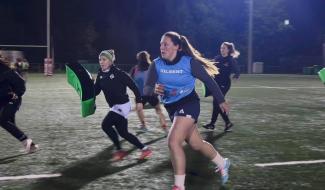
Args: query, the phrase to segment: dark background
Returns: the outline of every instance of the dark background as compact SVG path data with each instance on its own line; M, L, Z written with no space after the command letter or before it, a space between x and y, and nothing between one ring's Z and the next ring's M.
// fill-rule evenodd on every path
M53 47L55 62L59 64L81 60L92 60L96 62L98 54L101 50L111 48L115 49L117 56L117 63L122 64L135 64L135 55L138 51L147 50L154 58L159 55L159 44L161 35L167 31L173 30L188 37L193 45L206 56L211 58L218 53L220 44L224 41L234 42L241 55L238 60L244 72L247 64L248 8L248 0L148 0L51 0L51 39ZM325 0L254 0L253 18L254 22L253 61L260 61L264 62L266 72L281 73L301 73L302 67L322 64L322 44L325 40ZM46 0L0 0L0 44L31 44L46 45ZM29 62L42 62L47 53L45 48L2 48L7 49L23 50ZM289 25L283 25L285 19L291 20Z

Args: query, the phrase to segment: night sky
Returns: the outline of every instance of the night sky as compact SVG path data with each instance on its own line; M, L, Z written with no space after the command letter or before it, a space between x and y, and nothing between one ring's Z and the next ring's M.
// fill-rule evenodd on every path
M247 31L247 1L237 0L225 1L215 0L216 6L204 12L205 18L198 17L200 6L195 6L196 0L182 0L178 1L170 0L162 1L154 0L150 1L140 0L129 1L125 0L113 0L109 1L101 0L51 0L51 34L56 60L60 62L74 61L80 59L89 59L96 60L98 52L103 49L114 48L117 52L120 61L131 65L134 60L136 52L146 49L155 57L159 55L159 41L162 34L170 30L175 30L187 36L196 47L207 56L212 56L217 53L219 44L223 41L233 41L242 53L241 60L245 62L247 43L244 36ZM281 49L291 49L284 53L291 56L313 56L322 57L321 45L325 37L325 0L278 0L283 8L282 12L290 21L291 31L277 35L273 38L279 37L274 41L279 44L265 44L265 52L260 54L256 53L256 59L261 58L272 61L276 60L266 56L270 50L275 49L282 44L281 38L287 38L286 42ZM42 45L46 44L46 0L0 0L0 22L1 26L0 37L0 44L35 44ZM196 23L205 23L201 20L209 17L210 12L220 16L227 24L221 24L217 22L215 28L210 29L207 25L200 25ZM21 48L14 48L26 51L30 59L37 62L43 60L44 50L33 50ZM193 14L191 19L181 19L185 13ZM257 35L254 44L267 38ZM271 57L284 56L280 52ZM213 38L212 30L219 31ZM213 3L213 0L205 0L201 2ZM254 30L260 30L259 26L254 26ZM84 44L91 41L91 46ZM194 30L199 29L202 35ZM208 26L213 27L213 21ZM188 5L184 8L185 1ZM178 11L173 13L173 9ZM34 55L36 51L38 56Z

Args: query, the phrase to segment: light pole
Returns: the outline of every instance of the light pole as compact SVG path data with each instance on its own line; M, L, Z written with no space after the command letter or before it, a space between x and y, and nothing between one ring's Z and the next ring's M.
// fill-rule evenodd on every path
M248 34L248 49L247 70L248 74L251 74L252 72L253 53L253 0L249 0L249 11Z
M47 48L47 55L45 59L44 60L44 75L47 76L52 76L53 74L54 66L53 59L51 57L51 52L50 35L50 0L47 0L47 6L46 4L47 10L47 17L46 30L47 36L46 34Z
M51 58L50 51L50 0L47 0L47 23L46 27L47 35L47 57L45 58Z

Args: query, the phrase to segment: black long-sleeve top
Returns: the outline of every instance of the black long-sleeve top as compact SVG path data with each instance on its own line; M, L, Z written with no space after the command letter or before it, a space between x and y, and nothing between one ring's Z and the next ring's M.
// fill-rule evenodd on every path
M13 97L13 95L9 93L15 93L18 97L18 101L21 101L21 97L22 97L26 90L25 84L25 80L15 71L11 69L5 65L1 63L0 64L0 107L1 107L9 103Z
M110 107L111 107L117 104L123 104L128 102L129 101L129 97L127 93L127 87L129 87L133 92L136 98L136 103L141 103L141 95L135 83L129 75L125 72L116 67L117 66L112 65L108 72L104 72L100 70L98 73L95 84L95 91L96 97L102 90L103 92L106 100Z
M224 57L220 55L217 55L214 60L219 63L216 64L216 65L219 69L219 73L220 74L216 75L215 80L219 83L226 82L226 83L231 81L231 79L230 78L232 73L234 73L233 79L234 78L238 79L240 75L239 67L236 60L231 56Z

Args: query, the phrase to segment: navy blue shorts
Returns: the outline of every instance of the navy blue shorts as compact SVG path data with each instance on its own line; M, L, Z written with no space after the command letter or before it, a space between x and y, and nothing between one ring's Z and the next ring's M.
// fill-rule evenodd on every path
M177 116L181 116L188 117L194 119L195 122L193 123L197 123L200 112L200 104L199 100L192 100L188 101L178 105L171 105L165 106L166 109L169 115L170 120L173 122L174 117Z
M157 105L159 102L159 100L157 96L142 96L142 101L143 105L147 104L148 103L153 107L157 106Z

